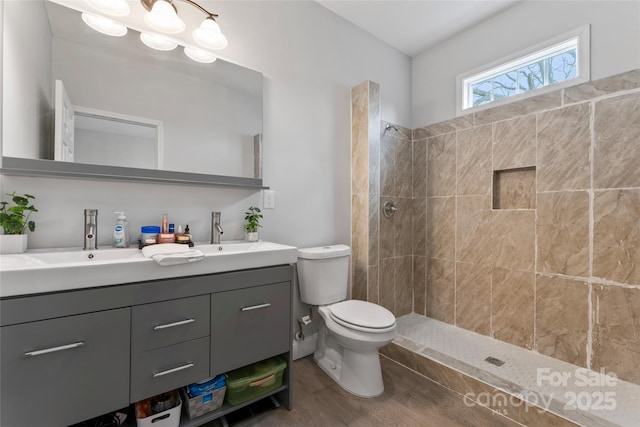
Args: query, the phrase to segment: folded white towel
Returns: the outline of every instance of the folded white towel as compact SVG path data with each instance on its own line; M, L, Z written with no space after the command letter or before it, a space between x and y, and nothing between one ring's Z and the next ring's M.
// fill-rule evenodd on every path
M204 257L204 253L199 250L190 248L188 245L178 244L159 244L155 245L145 246L142 250L143 255L148 258L153 260L158 264L164 266L194 262L202 260Z

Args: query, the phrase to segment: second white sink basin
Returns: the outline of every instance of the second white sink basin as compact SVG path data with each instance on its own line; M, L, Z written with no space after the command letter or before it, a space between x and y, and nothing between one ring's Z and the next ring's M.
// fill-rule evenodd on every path
M185 264L162 266L147 258L136 248L118 249L110 248L87 251L77 249L31 250L21 254L0 256L0 297L84 288L213 273L294 263L297 259L297 248L270 242L229 241L214 245L206 244L197 244L194 248L203 252L205 256L202 261Z

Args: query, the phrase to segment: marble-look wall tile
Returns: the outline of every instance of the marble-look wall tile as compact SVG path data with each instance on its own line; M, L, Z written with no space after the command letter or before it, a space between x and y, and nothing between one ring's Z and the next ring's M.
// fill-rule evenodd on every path
M352 257L353 279L351 285L351 299L367 300L367 275L368 271L367 262L367 250L368 248L366 235L352 235Z
M412 169L412 142L407 139L400 139L396 145L395 160L395 173L394 171L395 189L394 196L401 197L412 197L413 192Z
M588 189L590 185L590 148L591 144L590 121L590 103L583 103L537 114L537 191L551 191Z
M411 198L395 198L395 202L397 209L396 213L394 215L394 257L412 255L413 244L412 233L413 203Z
M609 188L640 187L640 143L640 92L635 94L606 99L596 103L595 110L594 130L595 136L594 159L594 188Z
M640 88L640 69L635 69L630 71L579 85L564 89L564 97L565 103L579 102L588 100L619 91Z
M485 335L490 335L491 305L491 268L487 266L457 262L456 265L456 291L455 295L456 305L456 325L465 329L470 330Z
M492 242L491 239L491 197L487 195L485 196L461 196L457 197L456 210L456 260L464 262L489 266L491 265Z
M456 132L431 138L427 142L427 194L429 197L438 196L454 196L456 193Z
M457 132L457 147L456 151L457 161L456 169L457 173L457 195L485 195L490 194L492 177L491 167L492 163L491 157L492 143L492 125L485 125Z
M426 191L427 167L427 144L426 140L413 142L412 176L413 186L412 195L416 198L425 198L427 195Z
M434 319L453 324L455 320L455 262L453 261L432 258L427 260L427 275L426 298L426 315Z
M368 246L369 250L368 257L368 265L377 265L379 256L380 230L380 220L381 216L380 211L380 199L378 194L370 193L369 195L368 210Z
M412 236L413 248L412 253L413 255L426 256L427 252L426 238L427 214L427 200L424 198L414 198L412 201Z
M394 259L391 258L380 259L378 275L379 285L379 304L393 313L395 302L395 296Z
M533 347L534 325L534 284L535 280L534 273L517 271L495 267L492 271L492 336L499 340L530 349Z
M528 115L494 123L493 148L493 170L498 170L519 168L532 166L536 166L536 117L534 113Z
M453 260L455 259L455 215L456 197L435 197L427 199L427 253L429 257Z
M535 211L531 210L495 210L492 212L491 225L491 230L493 246L492 254L494 267L497 267L525 271L533 271L534 267L535 239Z
M375 134L373 135L369 135L368 160L368 169L367 173L369 182L369 194L380 194L380 152L381 134ZM372 120L370 117L370 129L372 126Z
M536 275L536 345L539 353L583 367L587 367L587 345L589 326L589 287L588 283L560 277L552 277Z
M640 189L631 189L627 190L616 190L596 191L594 199L594 232L593 255L593 276L602 278L621 283L640 285L640 228L638 220L640 216Z
M396 169L395 165L397 145L396 138L390 135L386 135L381 139L380 148L380 195L385 196L392 197L396 195L395 178Z
M367 301L377 304L379 304L379 280L378 276L379 272L379 268L378 265L368 266L367 289Z
M591 369L598 371L602 367L608 372L613 372L622 380L640 384L640 329L640 288L625 288L617 286L611 286L593 285L593 356Z
M453 132L464 129L470 128L474 126L474 118L472 113L468 115L462 116L434 124L418 128L413 131L413 140L420 140Z
M352 150L351 157L352 167L352 193L366 193L368 189L368 144L369 86L369 82L365 81L357 86L353 87L351 91L352 135Z
M395 293L395 303L393 312L396 317L398 317L412 312L413 308L413 258L410 254L409 256L405 256L394 258Z
M368 195L365 193L352 193L352 234L362 236L366 236L368 233Z
M398 218L398 214L388 218L383 215L379 215L379 255L380 259L395 257L395 238L396 234L395 229L395 223ZM386 200L394 203L394 205L398 206L398 199L390 197L381 197L379 200L379 204L380 210Z
M426 289L426 269L427 259L423 256L413 256L413 311L418 314L425 315Z
M494 181L493 186L493 205L494 209L536 209L536 172L535 168L523 168L498 171L494 172L493 177Z
M589 277L589 192L584 191L568 192L537 193L537 271L585 277Z
M561 90L556 91L544 94L492 108L474 113L475 126L499 121L529 114L538 111L561 106Z

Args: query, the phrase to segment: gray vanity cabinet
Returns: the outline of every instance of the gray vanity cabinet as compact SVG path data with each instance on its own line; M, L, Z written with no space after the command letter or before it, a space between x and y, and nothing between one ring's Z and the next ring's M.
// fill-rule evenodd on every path
M65 426L127 406L129 394L129 344L130 308L117 309L21 324L0 328L1 356L1 393L2 401L0 425L9 427L26 426Z
M69 425L126 407L132 403L224 372L278 355L287 361L282 386L273 392L287 408L291 409L291 331L292 265L268 267L40 294L0 298L0 427L53 427ZM224 405L219 409L190 420L182 416L181 427L191 427L205 424L251 402L236 406Z
M290 337L282 332L289 330L291 306L289 283L280 283L271 285L247 288L213 294L211 304L212 309L211 344L211 374L216 375L289 351Z

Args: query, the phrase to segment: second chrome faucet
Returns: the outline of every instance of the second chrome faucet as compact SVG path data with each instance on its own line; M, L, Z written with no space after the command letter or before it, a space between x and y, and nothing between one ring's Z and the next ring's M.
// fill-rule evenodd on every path
M221 212L212 212L211 229L211 244L220 244L220 237L223 233L223 230L221 226Z

